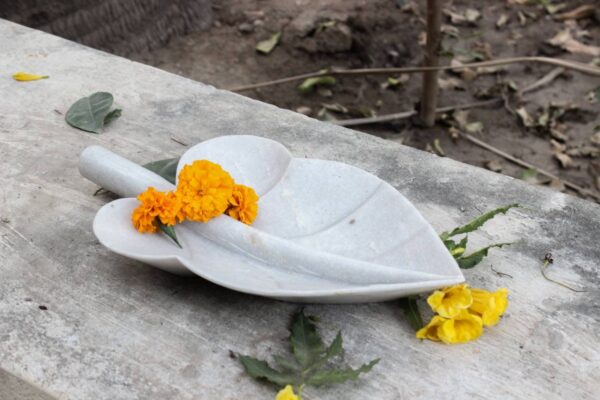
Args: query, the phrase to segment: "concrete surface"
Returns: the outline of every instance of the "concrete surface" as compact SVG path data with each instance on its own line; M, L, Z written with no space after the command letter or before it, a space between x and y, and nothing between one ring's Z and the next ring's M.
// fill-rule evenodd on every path
M598 347L600 327L600 206L496 174L311 119L10 23L0 21L0 323L0 367L62 399L274 399L275 389L247 378L229 350L257 356L285 351L286 324L296 305L236 293L195 278L180 278L113 254L99 245L90 228L95 212L110 199L91 195L97 188L77 173L77 155L89 144L100 144L140 163L181 154L185 148L170 137L192 144L217 135L240 133L261 135L281 141L296 155L338 160L366 169L391 183L409 198L440 233L494 207L518 201L525 207L493 221L470 239L476 246L492 241L521 240L516 246L492 251L489 259L465 275L473 286L493 289L503 286L510 288L510 307L500 324L469 345L448 346L416 340L397 303L338 306L309 305L306 312L320 315L327 336L342 328L351 365L380 356L382 360L369 375L354 383L306 392L306 399L396 399L401 398L564 399L595 399L600 389L600 355ZM111 91L124 114L99 136L69 128L62 115L74 101L97 90ZM540 261L546 252L553 252L555 262L548 272L550 276L587 290L577 294L541 278ZM14 82L9 75L19 70L50 75L50 79L26 83ZM11 395L0 389L0 399L12 399ZM492 267L511 276L495 274Z
M53 400L54 398L42 390L27 382L9 373L4 370L0 369L0 399L5 400Z

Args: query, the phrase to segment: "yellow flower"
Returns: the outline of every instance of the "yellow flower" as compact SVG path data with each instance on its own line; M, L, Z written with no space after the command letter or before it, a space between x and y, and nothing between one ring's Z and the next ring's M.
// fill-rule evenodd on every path
M482 321L480 317L463 309L458 315L453 318L445 318L438 315L433 317L429 324L417 331L416 336L419 339L428 339L434 341L441 341L448 344L464 343L476 339L482 334L483 330Z
M49 76L45 75L39 75L31 74L23 72L18 72L14 74L13 73L13 78L18 81L32 81L49 78Z
M230 175L219 166L219 165L206 160L197 160L193 164L185 166L181 171L178 178L178 182L177 191L181 197L183 205L183 211L187 219L199 222L205 222L225 212L229 204L229 200L232 194L234 182Z
M149 187L146 191L140 194L137 198L141 203L134 211L132 215L132 221L135 228L142 233L152 233L157 231L159 221L166 225L172 225L183 220L183 215L181 212L182 203L178 195L173 192L162 192L156 191L153 187Z
M469 308L473 301L470 288L469 289L467 284L461 284L439 290L437 290L428 297L427 301L434 312L445 318L452 318L458 315L461 311Z
M291 385L287 385L286 387L281 390L280 390L276 396L275 400L300 400L299 396L295 394Z
M428 339L434 341L440 341L441 339L439 338L438 331L439 327L448 319L435 315L432 319L426 326L417 331L416 336L419 339Z
M247 186L235 184L233 190L232 195L229 201L230 206L225 213L231 217L246 224L251 224L257 216L258 208L258 202L259 198L253 188Z
M438 336L440 340L447 344L465 343L478 338L483 333L483 325L480 317L465 310L463 310L456 317L445 320L438 328Z
M473 303L468 310L480 316L485 326L490 327L496 325L508 306L508 289L504 288L500 288L494 293L480 289L471 289L473 299Z

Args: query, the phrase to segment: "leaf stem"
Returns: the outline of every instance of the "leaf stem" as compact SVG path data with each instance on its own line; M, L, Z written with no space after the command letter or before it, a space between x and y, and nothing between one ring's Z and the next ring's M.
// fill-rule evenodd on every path
M417 296L413 296L400 299L400 303L411 325L416 332L424 326L423 320L418 307L417 300Z

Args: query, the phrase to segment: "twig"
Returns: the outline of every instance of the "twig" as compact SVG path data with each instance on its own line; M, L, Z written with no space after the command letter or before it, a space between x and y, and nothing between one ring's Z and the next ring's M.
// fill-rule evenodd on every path
M497 275L503 277L501 276L506 276L512 278L513 278L513 276L507 273L502 272L495 269L493 265L491 264L490 266L492 271L497 274Z
M529 92L534 91L550 83L563 73L566 71L563 67L559 67L552 70L540 79L530 85L519 91L522 95Z
M513 156L483 141L465 133L459 133L459 135L474 144L498 155L516 164L525 168L534 169L540 174L550 178L562 181L565 186L577 191L582 194L589 196L600 202L600 196L584 188L569 181L563 179L558 176L527 162Z
M170 139L175 142L184 146L190 146L188 145L190 144L186 143L180 139L176 138L175 136L171 136Z
M410 118L416 114L415 110L373 117L341 120L335 121L330 122L341 126L352 126L386 122L397 120ZM459 110L491 106L501 104L504 99L499 98L465 104L463 105L451 106L443 107L436 109L435 113L444 113ZM534 91L550 83L564 72L564 69L559 67L552 70L547 74L535 82L527 86L518 92L521 95Z
M427 33L426 45L424 61L424 65L428 67L435 67L439 66L439 55L442 39L441 25L442 5L442 0L427 0L427 21L426 25ZM432 127L435 123L435 117L439 90L438 83L438 70L430 70L425 72L424 71L420 111L421 122L427 127Z
M547 267L554 262L553 258L551 253L547 253L543 259L543 263L541 267L541 272L543 277L547 280L551 282L559 285L565 288L577 293L581 293L586 292L586 290L574 288L566 284L548 277L545 271L546 271Z
M578 62L546 57L516 57L512 58L500 59L465 64L458 66L418 67L384 68L371 68L347 70L341 69L327 69L316 72L303 74L254 84L240 86L226 89L235 92L240 92L269 86L298 81L313 77L326 76L351 76L374 75L389 75L405 73L422 73L428 71L440 71L451 70L456 71L470 68L500 66L505 65L523 63L537 63L548 64L566 68L590 75L595 76L600 76L600 68L590 65Z
M588 4L586 5L582 5L570 11L558 14L553 17L557 20L562 21L570 19L578 19L587 17L593 15L596 9L597 5Z
M330 121L332 123L341 126L351 126L387 122L395 120L407 119L417 114L418 113L415 110L373 117ZM501 99L491 99L488 100L470 103L462 105L442 107L435 110L436 113L444 113L459 110L491 106L501 102Z

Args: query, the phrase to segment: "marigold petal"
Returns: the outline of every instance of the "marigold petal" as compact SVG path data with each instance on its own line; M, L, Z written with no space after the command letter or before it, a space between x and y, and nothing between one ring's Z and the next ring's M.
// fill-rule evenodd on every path
M49 78L49 76L45 75L39 75L22 72L18 72L14 74L13 75L13 79L17 80L18 81L32 81Z

